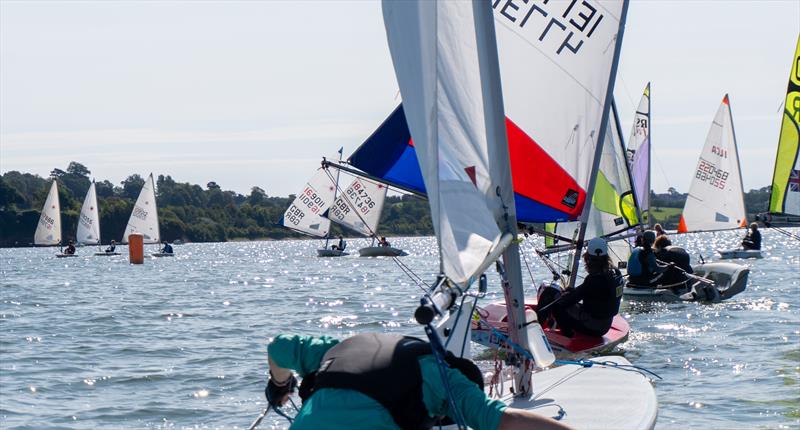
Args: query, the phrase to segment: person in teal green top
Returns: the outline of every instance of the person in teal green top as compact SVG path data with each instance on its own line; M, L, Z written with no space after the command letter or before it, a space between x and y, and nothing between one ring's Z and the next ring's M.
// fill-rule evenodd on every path
M431 429L438 418L452 416L446 391L436 359L432 354L428 343L415 338L388 334L364 333L341 341L327 336L279 335L268 346L268 355L270 378L267 389L268 400L272 406L284 405L296 386L293 370L304 380L299 389L303 404L292 425L291 430L318 429L358 429L391 430L411 428L418 429ZM471 361L448 356L446 374L455 403L468 426L476 430L512 429L566 430L570 428L550 418L539 416L524 410L507 407L505 403L488 398L482 388L482 374Z

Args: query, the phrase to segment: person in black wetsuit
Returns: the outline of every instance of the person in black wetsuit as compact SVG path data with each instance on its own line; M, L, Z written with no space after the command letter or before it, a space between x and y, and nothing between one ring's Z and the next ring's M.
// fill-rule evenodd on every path
M622 276L618 270L614 268L608 255L608 250L606 240L599 238L595 238L589 241L586 252L583 256L586 269L588 273L582 284L571 290L566 291L560 298L543 298L539 304L541 308L545 308L550 302L557 301L550 308L558 326L564 335L572 337L577 332L591 336L603 336L611 327L614 316L618 314L623 290L623 281ZM543 318L539 321L544 321L549 315L538 315Z
M109 245L105 250L106 253L111 253L115 252L116 243L115 240L111 240L110 244Z
M76 251L76 248L72 240L69 240L68 243L67 247L64 249L63 253L66 255L74 255Z
M689 255L683 248L676 246L672 246L671 242L665 234L657 237L653 247L655 256L658 263L664 263L668 264L666 271L659 281L665 285L672 285L678 283L684 282L688 279L684 272L692 274L693 270L690 263L691 259Z
M748 233L744 238L742 242L742 247L746 250L760 250L762 241L761 234L758 230L758 225L754 222L750 224L750 229Z
M173 249L171 245L165 240L163 242L162 240L163 248L159 251L162 253L167 254L171 254L173 253Z

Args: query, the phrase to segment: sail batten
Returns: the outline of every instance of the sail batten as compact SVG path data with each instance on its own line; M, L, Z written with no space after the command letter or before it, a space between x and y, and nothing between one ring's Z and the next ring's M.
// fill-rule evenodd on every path
M35 234L34 239L34 245L57 245L61 243L61 227L60 206L58 192L57 181L53 180L42 210Z
M800 216L800 34L798 40L791 67L788 87L784 105L778 146L771 190L769 212L773 214Z
M126 242L129 235L133 233L138 233L143 235L144 243L151 244L160 242L160 233L157 210L155 191L155 184L152 172L146 180L137 199L125 230L124 236L122 241Z
M738 155L729 98L726 93L713 120L698 162L679 224L678 232L711 231L745 227L747 223Z
M76 239L78 243L95 245L100 244L99 213L96 194L95 184L93 180L88 190L79 215Z

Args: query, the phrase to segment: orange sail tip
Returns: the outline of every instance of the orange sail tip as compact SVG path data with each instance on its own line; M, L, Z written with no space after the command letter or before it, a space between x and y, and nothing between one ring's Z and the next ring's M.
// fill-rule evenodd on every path
M678 228L678 232L681 233L687 233L688 231L683 215L682 216L681 214Z
M729 104L729 99L728 94L726 94L723 99L723 103L727 105Z
M748 226L747 221L746 219L742 219L740 226L742 228L746 228Z

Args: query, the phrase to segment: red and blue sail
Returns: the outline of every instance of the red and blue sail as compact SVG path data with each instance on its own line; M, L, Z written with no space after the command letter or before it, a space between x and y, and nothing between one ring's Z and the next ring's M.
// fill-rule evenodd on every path
M587 193L569 173L564 170L559 164L526 133L510 119L506 117L506 123L517 217L518 221L533 223L575 221L581 216ZM425 193L425 186L402 106L400 104L370 137L350 156L349 161L355 167L390 184Z

